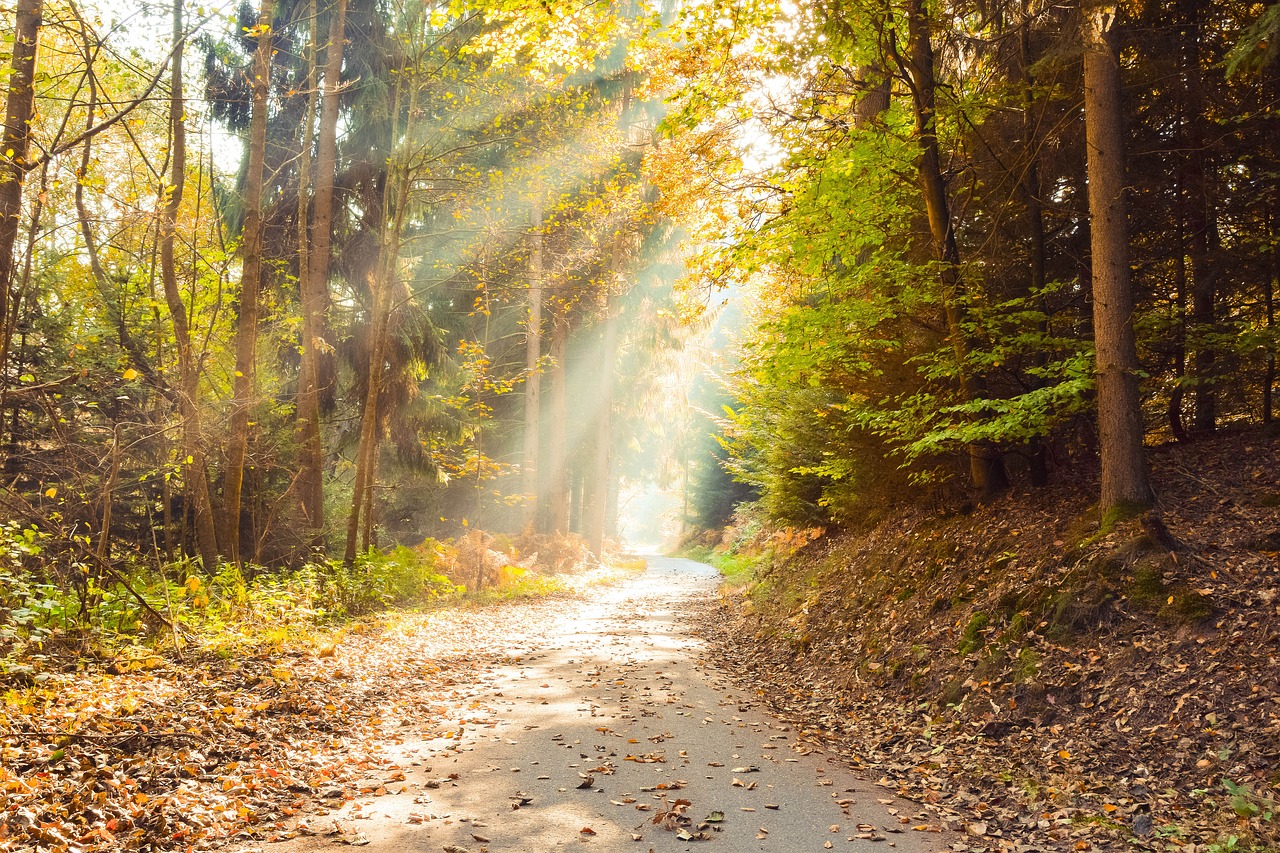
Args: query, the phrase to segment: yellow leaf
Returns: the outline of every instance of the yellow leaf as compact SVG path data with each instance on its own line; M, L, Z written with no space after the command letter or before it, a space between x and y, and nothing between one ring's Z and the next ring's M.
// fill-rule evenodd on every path
M131 368L124 371L123 378L127 381L131 381L137 378L139 374L136 370Z
M1061 750L1057 753L1059 757L1064 760L1068 760L1072 757L1068 750Z
M45 496L51 499L56 497L58 491L56 487L51 487L45 491Z

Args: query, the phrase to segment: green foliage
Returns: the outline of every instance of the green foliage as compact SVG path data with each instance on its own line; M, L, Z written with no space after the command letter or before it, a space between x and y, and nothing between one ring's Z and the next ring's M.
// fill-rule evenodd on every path
M982 648L987 643L983 632L990 624L990 618L985 612L975 612L963 630L957 649L961 655L967 655Z

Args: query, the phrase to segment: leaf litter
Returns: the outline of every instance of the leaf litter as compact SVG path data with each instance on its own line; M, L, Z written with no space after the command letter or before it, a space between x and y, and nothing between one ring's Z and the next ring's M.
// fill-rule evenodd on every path
M330 835L356 847L368 843L361 834L323 817L352 799L406 794L405 769L386 754L406 738L459 737L465 727L485 724L468 705L483 675L536 648L536 638L562 605L545 599L507 602L483 608L405 615L384 629L350 633L337 648L313 652L295 650L234 660L215 658L106 672L53 673L36 688L8 693L0 707L0 851L66 853L211 849L230 842L266 842L304 835ZM456 776L430 780L423 787L458 784Z
M772 572L810 586L792 610L762 611L751 605L750 589L699 604L689 619L702 626L714 664L800 731L796 749L838 754L886 790L920 804L921 812L897 817L905 831L953 830L965 835L952 849L968 851L1063 851L1138 849L1212 853L1252 842L1271 850L1280 840L1280 775L1280 469L1275 436L1255 431L1152 453L1162 524L1137 519L1105 533L1080 522L1093 517L1090 483L1063 483L1037 493L1011 496L966 517L939 522L932 511L909 511L869 532L821 539Z

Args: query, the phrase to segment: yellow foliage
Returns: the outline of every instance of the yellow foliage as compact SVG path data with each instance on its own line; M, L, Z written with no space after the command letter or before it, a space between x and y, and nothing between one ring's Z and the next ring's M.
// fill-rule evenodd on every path
M506 587L514 585L521 579L528 574L528 570L512 565L504 565L499 569L498 587Z

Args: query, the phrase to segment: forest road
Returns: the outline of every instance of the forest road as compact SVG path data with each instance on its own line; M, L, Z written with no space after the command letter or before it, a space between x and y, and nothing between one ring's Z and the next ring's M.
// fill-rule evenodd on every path
M651 556L648 570L623 584L599 590L591 601L573 601L546 630L537 650L492 670L459 714L454 737L404 742L387 748L404 769L406 778L381 796L359 797L312 821L318 834L260 848L281 853L356 844L370 851L637 851L724 851L728 853L887 850L921 853L946 850L954 836L912 828L929 822L916 806L853 774L844 763L810 751L790 726L759 711L724 675L698 662L703 643L688 631L686 611L700 598L713 594L719 577L709 566L685 560ZM322 833L336 821L343 835L327 839Z

